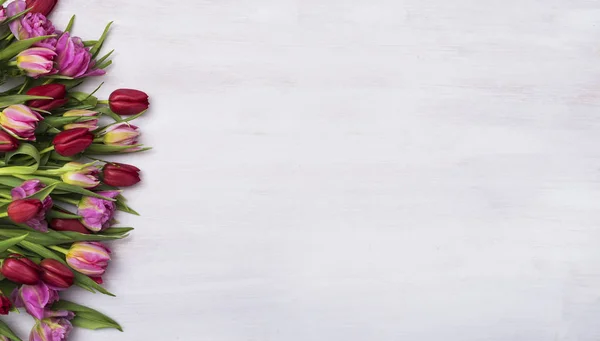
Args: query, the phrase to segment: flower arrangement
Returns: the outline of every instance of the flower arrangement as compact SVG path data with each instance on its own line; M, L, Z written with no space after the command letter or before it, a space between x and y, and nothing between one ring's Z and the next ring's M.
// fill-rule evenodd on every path
M121 189L140 182L140 170L134 166L100 159L103 154L125 154L148 150L139 143L140 129L131 123L149 108L148 96L144 92L130 89L114 90L106 101L93 96L97 92L87 93L76 90L88 77L102 76L109 65L112 51L100 55L110 24L98 40L84 40L72 34L74 18L60 31L47 17L58 0L15 0L7 4L0 0L0 84L5 88L0 91L0 161L0 316L23 309L34 318L35 323L29 335L29 341L65 341L73 327L93 329L106 328L122 329L117 322L96 310L61 298L61 293L73 286L113 296L103 286L103 276L111 258L111 250L102 242L126 237L133 228L115 226L114 216L116 211L138 214L126 204ZM0 320L0 340L21 341L6 323Z

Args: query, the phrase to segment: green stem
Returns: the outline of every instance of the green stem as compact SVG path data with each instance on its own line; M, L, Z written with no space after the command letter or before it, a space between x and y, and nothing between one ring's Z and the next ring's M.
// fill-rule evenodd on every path
M109 100L98 100L97 103L100 104L104 104L108 105L109 104Z
M7 63L7 65L12 66L17 66L17 62L15 61L11 61Z
M43 154L54 150L54 146L53 145L51 146L46 148L41 151L40 150L40 154Z
M17 250L9 248L9 249L6 250L10 252L11 253L20 254L22 253Z
M60 196L54 196L54 199L58 201L64 202L76 206L79 204L79 200L70 198L68 198Z
M69 250L62 248L58 246L49 246L47 247L53 250L57 251L66 255L67 254Z
M8 213L6 212L2 213L0 213L0 218L4 217L8 217Z

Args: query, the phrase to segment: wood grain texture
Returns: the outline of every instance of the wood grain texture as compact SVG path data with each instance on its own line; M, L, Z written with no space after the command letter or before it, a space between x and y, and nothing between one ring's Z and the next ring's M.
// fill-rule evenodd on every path
M72 12L78 15L75 32L89 39L99 35L105 21L116 20L108 45L116 49L115 62L101 92L105 96L115 87L143 88L152 95L152 111L140 121L145 142L156 147L150 154L135 156L133 161L144 170L144 184L126 194L143 217L118 216L123 224L138 227L132 238L114 245L116 253L105 282L120 299L78 293L70 297L109 313L124 325L126 333L76 331L71 340L293 341L436 340L477 341L590 341L600 339L600 61L600 2L589 0L281 0L84 1L62 0L53 19L64 25Z

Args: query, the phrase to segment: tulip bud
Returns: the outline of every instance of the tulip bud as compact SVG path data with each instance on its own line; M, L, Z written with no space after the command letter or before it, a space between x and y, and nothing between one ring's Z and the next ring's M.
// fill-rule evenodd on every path
M125 146L134 145L138 143L138 138L140 134L138 127L125 122L121 122L113 125L106 129L106 132L104 136L104 143L108 145Z
M69 231L76 232L84 234L89 234L90 232L79 220L75 219L69 219L55 218L50 221L51 229L58 231Z
M83 121L66 124L62 129L66 130L78 128L85 128L91 131L98 129L98 118L90 118L90 119ZM63 117L97 117L97 112L88 110L69 110L63 114Z
M13 291L12 297L14 302L15 307L19 308L24 307L28 313L37 319L40 320L49 315L53 315L59 312L52 312L45 309L51 304L59 300L59 296L56 290L49 287L43 282L38 282L37 284L31 285L23 285L17 290Z
M21 199L13 201L9 204L7 209L9 218L16 223L25 223L34 218L41 212L44 212L44 208L42 202L38 199Z
M8 152L16 150L19 146L19 142L13 137L9 134L3 131L0 131L0 152Z
M52 84L41 85L32 88L26 92L27 95L38 96L52 97L54 99L41 99L28 101L27 104L30 107L37 108L43 110L49 111L57 108L62 106L68 102L68 100L66 97L66 89L65 85L61 84L52 83Z
M48 48L38 47L33 47L25 50L18 54L16 59L17 67L25 72L30 77L37 78L41 76L48 75L56 72L54 69L54 59L57 53Z
M29 259L17 254L13 254L3 261L1 271L2 275L11 281L21 284L33 285L39 282L40 278L40 267Z
M121 115L134 115L148 109L149 105L148 95L142 91L131 89L118 89L113 91L109 97L109 105L111 110L115 113Z
M87 196L84 196L80 201L77 208L77 214L82 217L81 221L85 227L92 231L97 232L104 230L110 227L113 216L116 209L116 205L115 202L99 198ZM120 191L101 191L96 194L113 199L119 195Z
M2 294L0 294L0 315L8 315L12 306L12 304L9 298Z
M83 188L93 188L99 185L100 182L98 178L99 171L97 167L91 166L81 168L82 164L74 162L72 162L64 166L72 165L75 166L79 166L79 169L71 171L66 172L60 176L63 182L69 184L79 186Z
M4 109L0 114L0 126L7 132L18 139L25 140L34 141L36 140L35 133L38 123L44 119L41 115L24 105L11 105Z
M66 261L70 267L79 272L89 276L99 276L103 275L110 260L110 250L102 244L98 242L75 242L66 254Z
M131 186L141 181L139 174L140 170L136 167L131 165L118 163L106 163L103 168L103 182L108 185L118 187L124 187Z
M40 263L41 271L41 280L45 283L50 287L56 289L64 289L68 288L73 285L74 281L74 276L71 270L67 266L56 260L52 259L45 259Z
M65 156L73 156L83 151L89 147L93 143L94 135L85 128L74 128L76 129L66 130L56 135L53 140L53 144L56 152L60 155Z
M48 16L50 14L57 3L57 0L26 0L26 8L31 8L30 14L31 13L40 13L44 15L44 16Z

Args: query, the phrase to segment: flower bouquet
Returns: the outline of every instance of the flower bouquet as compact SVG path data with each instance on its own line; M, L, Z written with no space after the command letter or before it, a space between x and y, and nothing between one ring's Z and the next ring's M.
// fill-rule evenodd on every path
M138 143L139 128L129 123L149 109L148 96L139 90L117 89L106 101L95 97L96 91L85 93L76 89L89 77L102 76L109 65L112 51L101 54L110 23L98 40L84 40L72 34L74 18L60 31L47 17L57 0L17 0L6 4L0 0L0 130L0 295L0 316L23 309L36 321L28 340L58 341L66 339L73 327L93 329L106 328L122 329L117 322L94 309L61 299L61 293L74 285L90 291L111 295L102 285L102 277L110 260L111 250L102 242L126 237L133 228L113 226L115 210L136 214L127 204L120 188L140 182L139 169L134 166L102 160L102 155L140 152L147 149ZM6 324L0 320L0 340L21 340Z

